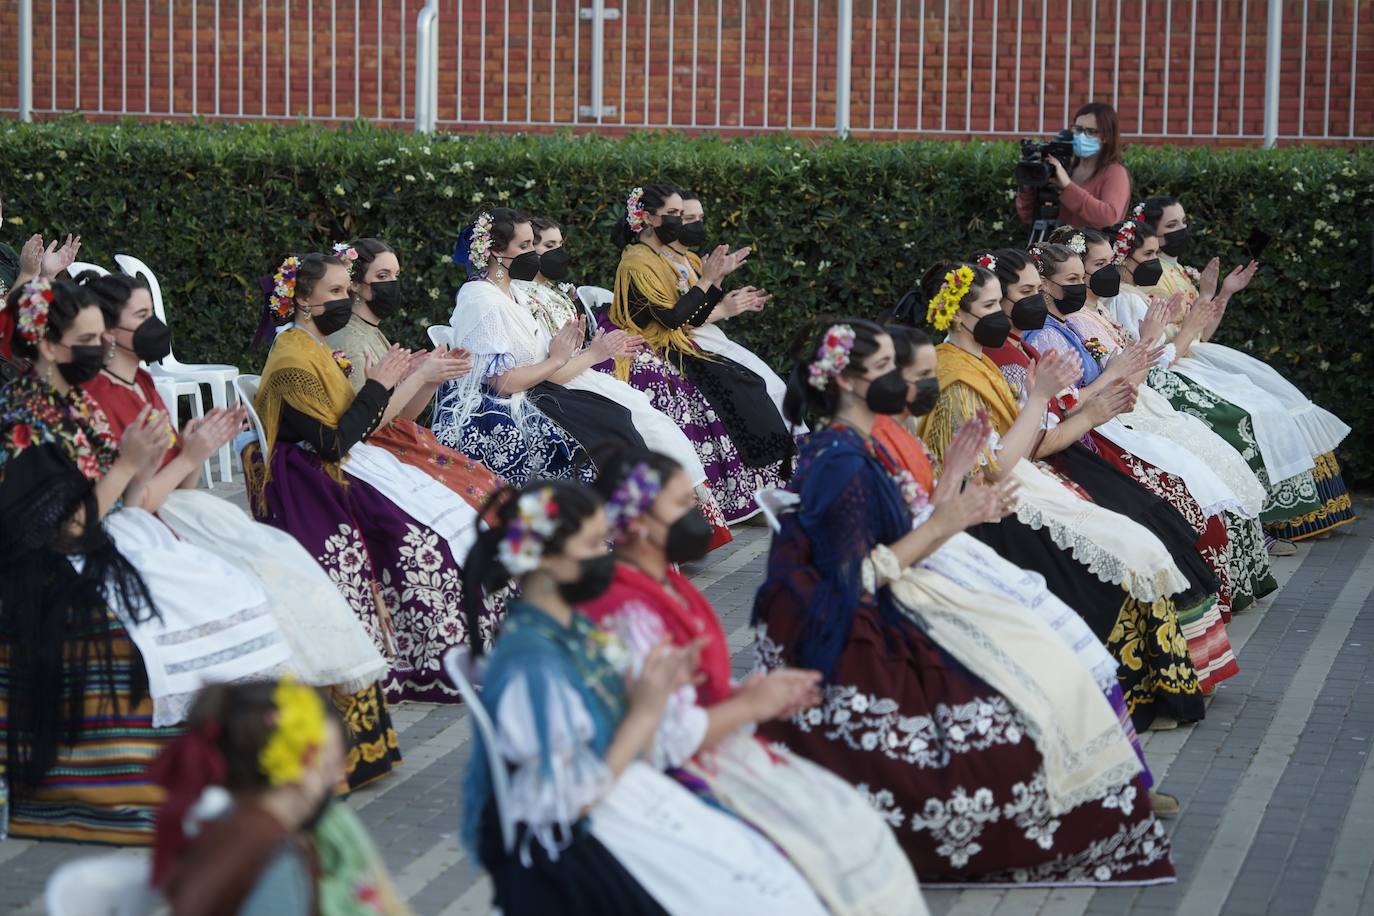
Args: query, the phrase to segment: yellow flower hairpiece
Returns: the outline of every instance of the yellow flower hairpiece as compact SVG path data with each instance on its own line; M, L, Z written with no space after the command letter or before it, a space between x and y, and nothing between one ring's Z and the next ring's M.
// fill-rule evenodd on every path
M317 691L290 678L283 678L275 688L273 699L277 712L277 719L272 734L259 755L258 762L261 770L274 787L298 782L308 761L323 748L325 737L325 711L322 699Z
M930 301L926 320L938 330L943 331L949 328L964 296L970 291L975 276L972 269L965 265L945 274L944 282L939 291Z

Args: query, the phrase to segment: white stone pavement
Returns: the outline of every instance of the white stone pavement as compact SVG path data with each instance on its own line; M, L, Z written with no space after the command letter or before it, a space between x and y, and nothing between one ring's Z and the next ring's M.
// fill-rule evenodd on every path
M1182 815L1170 823L1179 883L1148 889L926 890L932 912L973 916L1013 914L1252 914L1271 913L1374 914L1374 763L1369 752L1374 733L1374 523L1365 519L1324 541L1301 545L1298 556L1274 563L1281 590L1233 619L1229 629L1242 674L1222 685L1201 725L1143 737L1159 787L1181 797ZM468 754L469 721L461 707L406 703L392 709L406 762L392 777L348 799L369 827L404 894L419 914L486 914L489 909L489 884L456 843L461 776ZM735 542L690 570L693 580L713 600L725 623L738 674L753 666L748 618L754 591L761 580L768 539L763 529L739 528ZM58 863L104 849L10 839L0 844L0 912L42 913L41 890L46 877ZM1359 499L1357 509L1368 520L1374 502Z

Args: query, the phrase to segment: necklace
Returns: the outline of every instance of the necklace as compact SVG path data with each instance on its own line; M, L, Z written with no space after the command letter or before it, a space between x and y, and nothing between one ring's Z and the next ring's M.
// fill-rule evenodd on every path
M126 386L132 388L136 387L136 379L126 379L116 373L107 367L103 367L101 371L112 378Z

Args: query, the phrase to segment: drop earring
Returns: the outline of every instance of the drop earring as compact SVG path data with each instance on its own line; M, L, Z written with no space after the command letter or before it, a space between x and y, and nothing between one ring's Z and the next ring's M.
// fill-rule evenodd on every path
M505 273L502 267L498 263L498 265L493 272L493 279L499 282L504 279Z

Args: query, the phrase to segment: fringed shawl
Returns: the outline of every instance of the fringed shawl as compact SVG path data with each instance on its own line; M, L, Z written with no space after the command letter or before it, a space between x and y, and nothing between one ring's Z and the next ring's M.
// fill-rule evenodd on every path
M263 460L260 466L244 462L252 499L261 500L270 475L270 456L280 430L283 406L287 404L309 417L327 426L336 426L355 397L352 387L327 346L299 328L290 328L278 336L269 355L254 406L262 425ZM326 472L340 484L346 484L340 462L323 462Z
M616 272L613 302L609 313L611 320L616 326L642 337L655 352L674 351L679 355L701 356L701 352L692 340L689 328L669 329L655 321L641 327L633 318L629 292L633 286L655 308L671 309L681 297L678 285L680 275L672 264L646 244L632 243L624 249ZM631 360L623 358L617 361L616 377L623 381L628 381ZM701 262L697 255L689 252L686 257L699 277Z
M999 437L1007 434L1019 413L1018 404L1002 373L986 355L975 356L947 341L937 346L937 372L941 393L936 406L920 425L920 434L938 468L943 462L944 454L959 427L976 413L979 407L986 407L993 430ZM996 468L995 456L990 449L985 449L985 459L989 467Z

